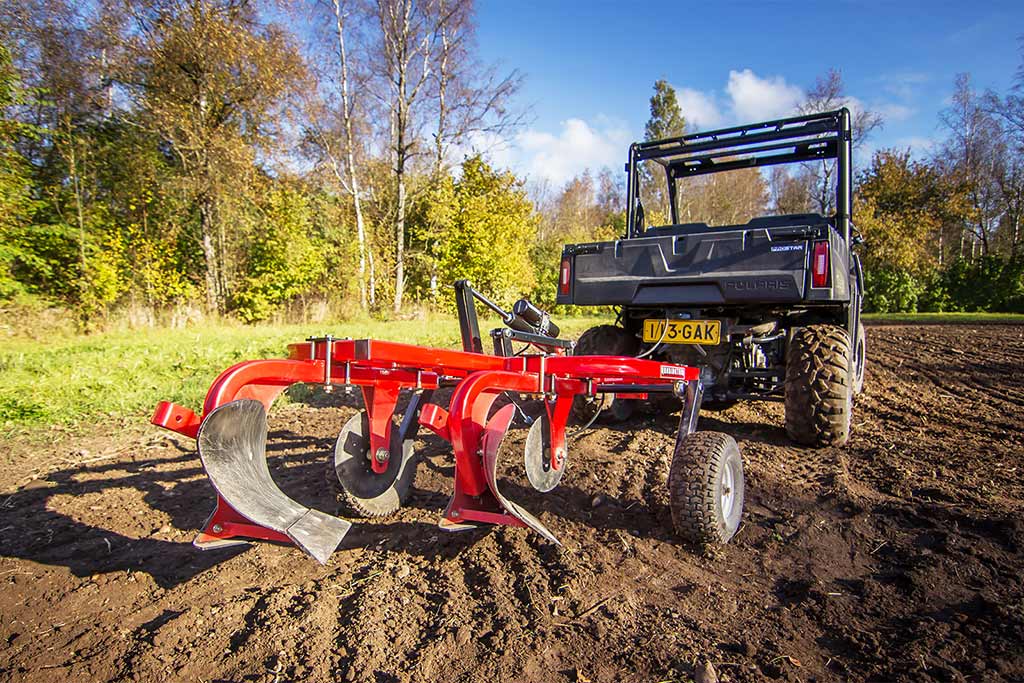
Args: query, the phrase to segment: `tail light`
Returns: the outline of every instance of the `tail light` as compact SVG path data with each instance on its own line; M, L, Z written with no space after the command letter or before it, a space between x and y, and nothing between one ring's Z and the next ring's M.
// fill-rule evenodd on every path
M561 262L559 286L560 295L568 296L570 292L570 257L564 256Z
M828 286L829 279L830 263L829 243L826 241L819 241L814 243L812 259L812 287L817 288L823 288Z

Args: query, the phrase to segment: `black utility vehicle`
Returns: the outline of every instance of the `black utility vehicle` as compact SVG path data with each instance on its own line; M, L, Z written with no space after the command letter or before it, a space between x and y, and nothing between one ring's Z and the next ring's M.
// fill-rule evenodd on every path
M575 349L578 354L643 355L703 367L704 408L726 407L742 399L784 400L787 433L798 443L818 446L843 444L848 439L853 395L862 389L865 360L865 334L860 319L863 279L859 258L850 248L858 242L851 221L852 188L850 112L841 110L633 144L628 152L627 235L615 241L568 245L563 250L557 301L561 304L620 307L616 325L603 325L584 332ZM710 226L706 223L682 223L678 215L688 179L698 182L698 176L780 164L813 164L827 180L818 182L834 198L832 215L809 213L756 217L741 225ZM652 226L645 221L641 183L654 180L667 201L671 224ZM633 401L617 399L606 406L598 396L574 406L580 419L591 419L600 410L622 420L632 411Z

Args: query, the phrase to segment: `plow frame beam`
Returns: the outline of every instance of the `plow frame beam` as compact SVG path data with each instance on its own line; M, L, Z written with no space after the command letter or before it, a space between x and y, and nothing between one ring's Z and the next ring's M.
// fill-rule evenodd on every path
M452 444L455 458L455 487L441 526L463 529L475 522L531 527L554 542L554 536L524 509L504 497L497 486L496 461L499 446L514 417L515 406L505 406L487 419L495 401L504 391L540 395L544 403L550 436L546 456L552 468L562 469L567 459L565 430L573 398L578 395L672 393L685 400L678 439L694 430L701 397L698 368L618 356L567 356L556 353L508 357L367 339L358 340L323 337L288 346L289 358L245 361L228 368L215 379L204 400L202 416L170 402L160 402L152 418L152 423L195 439L207 417L223 405L242 399L258 400L267 412L278 395L294 383L319 384L330 390L335 385L360 386L369 420L372 469L379 473L387 470L394 415L401 391L408 388L413 395L399 428L404 440L421 425ZM216 507L196 540L198 545L224 544L234 537L290 542L288 535L252 523L240 514L218 493ZM442 386L455 386L449 411L429 402L434 390Z

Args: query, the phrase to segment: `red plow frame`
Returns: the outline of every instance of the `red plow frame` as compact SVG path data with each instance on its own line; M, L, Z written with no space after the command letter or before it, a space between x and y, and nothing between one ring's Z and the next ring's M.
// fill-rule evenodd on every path
M324 563L352 525L346 520L304 507L284 494L271 480L265 457L266 414L277 395L295 383L321 384L327 392L338 386L361 388L365 406L363 464L367 477L384 476L401 453L394 444L405 444L421 426L452 445L455 463L454 490L439 526L456 531L482 524L524 525L557 544L555 536L533 515L501 494L497 476L497 450L516 413L515 401L493 411L496 399L503 394L540 396L545 408L527 439L527 471L535 488L547 492L559 482L567 462L566 427L574 400L608 394L642 399L651 394L672 394L683 401L676 448L695 428L701 397L698 368L629 357L565 355L573 344L526 333L495 330L495 346L510 337L533 343L541 352L530 355L487 355L480 352L475 313L468 320L460 306L464 345L475 350L450 350L368 339L315 338L288 346L289 358L243 361L221 373L206 394L202 415L168 402L160 402L151 420L154 424L198 440L199 456L217 494L217 505L194 542L201 549L232 544L251 538L293 543ZM435 389L453 388L448 409L430 401ZM402 391L410 395L403 415L396 425L396 411Z

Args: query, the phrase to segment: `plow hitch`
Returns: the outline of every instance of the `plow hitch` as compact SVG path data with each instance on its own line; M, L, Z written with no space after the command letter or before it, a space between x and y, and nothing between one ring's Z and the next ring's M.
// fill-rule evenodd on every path
M499 458L500 446L524 400L533 399L542 406L526 437L522 462L529 484L542 494L556 488L570 467L566 426L571 416L603 394L630 398L671 395L682 400L679 432L674 443L673 469L693 468L694 460L730 457L730 512L737 497L742 507L742 463L731 437L693 439L701 396L698 368L624 356L571 355L574 343L558 339L558 326L528 301L521 300L507 313L473 290L467 281L456 285L463 350L442 349L368 339L315 338L288 346L289 358L245 361L223 371L208 390L201 416L184 407L161 402L151 422L197 440L200 459L216 494L216 507L193 543L205 549L260 539L293 544L325 564L352 526L348 520L310 508L286 495L273 481L266 458L267 413L279 392L296 383L361 389L365 408L345 422L327 463L338 504L346 516L383 517L397 512L409 495L418 459L415 449L419 427L449 443L454 454L454 489L438 525L453 532L488 523L524 527L557 544L556 537L539 518L501 492ZM707 504L688 509L695 497L688 494L672 504L677 529L693 540L729 540L739 520L708 517ZM495 355L483 353L474 303L477 299L496 310L509 327L492 331ZM432 400L436 389L452 389L447 409ZM512 343L526 345L513 354Z

